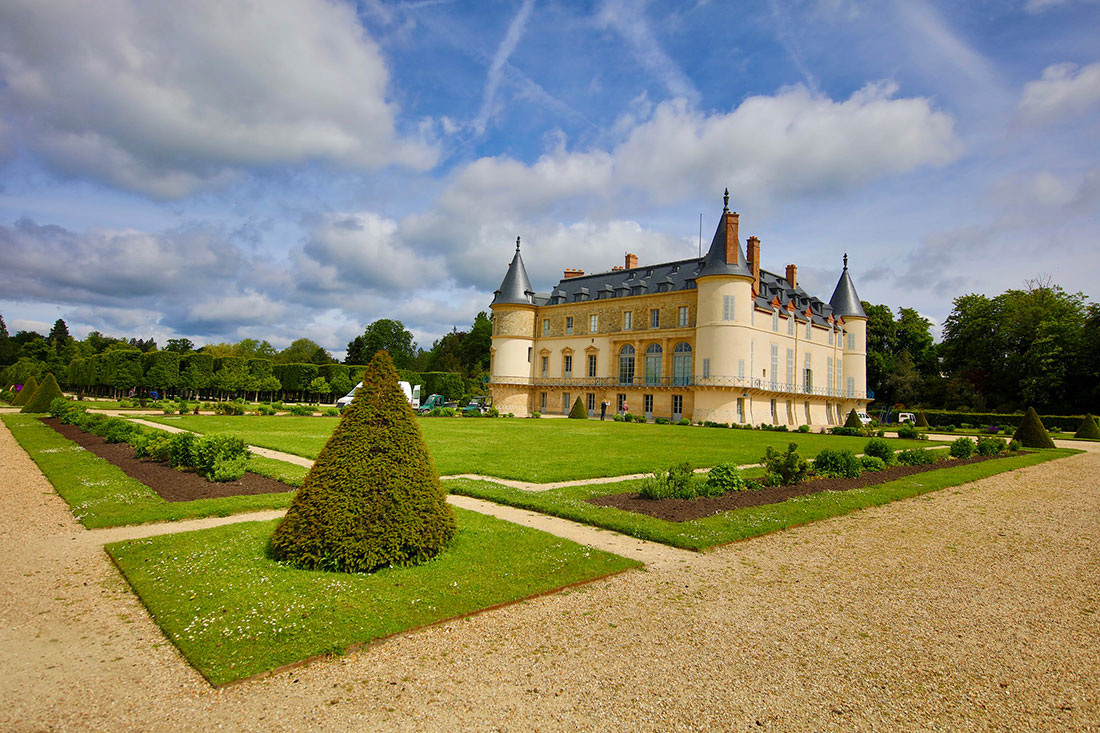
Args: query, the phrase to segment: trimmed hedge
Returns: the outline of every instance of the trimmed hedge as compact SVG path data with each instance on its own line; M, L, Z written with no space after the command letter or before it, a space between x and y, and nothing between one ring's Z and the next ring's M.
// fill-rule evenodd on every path
M981 427L991 425L1018 425L1022 418L1024 413L1013 413L1009 414L982 412L965 412L942 410L926 410L925 415L931 427L939 427L949 425L959 426L965 424ZM1048 415L1040 417L1046 429L1060 428L1065 432L1076 431L1084 415L1071 416L1061 415Z
M917 428L929 428L930 426L927 417L923 411L919 411L916 416L915 423Z
M1055 448L1055 445L1034 408L1029 407L1013 436L1013 440L1019 441L1022 446L1030 448Z
M289 509L272 536L268 550L274 558L302 568L350 572L371 572L386 566L422 563L444 551L456 532L456 522L413 413L398 384L398 374L388 353L378 352L364 372L363 383L310 470Z
M34 393L24 404L21 409L21 413L45 413L49 411L52 401L64 396L53 374L48 372L41 385L36 389Z
M582 397L578 397L573 404L569 414L567 418L574 419L588 419L587 411L582 401Z
M1100 429L1094 417L1090 414L1086 414L1075 434L1076 438L1100 439Z
M863 424L857 414L855 409L852 409L848 414L843 427L850 428L863 428Z
M32 397L38 387L38 383L34 376L30 376L26 381L11 403L14 406L24 406Z

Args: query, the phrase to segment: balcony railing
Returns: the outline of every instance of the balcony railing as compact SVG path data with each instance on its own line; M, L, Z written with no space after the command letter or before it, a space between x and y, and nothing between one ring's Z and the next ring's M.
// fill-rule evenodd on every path
M856 393L848 394L843 390L809 385L743 377L694 375L666 377L648 377L636 374L634 381L623 381L615 377L566 377L492 376L490 384L543 387L578 388L592 387L659 388L673 389L680 387L740 389L788 394L792 393L841 398L856 398ZM873 393L869 390L865 393L867 399L873 399Z

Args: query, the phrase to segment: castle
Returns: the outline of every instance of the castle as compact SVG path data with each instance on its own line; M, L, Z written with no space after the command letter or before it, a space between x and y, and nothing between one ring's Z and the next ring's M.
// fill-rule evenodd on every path
M799 288L796 265L788 265L782 277L760 268L760 239L749 237L743 250L738 237L739 214L729 211L727 190L723 212L709 249L703 257L652 265L639 265L637 256L627 253L624 265L596 275L568 269L549 295L533 291L520 252L520 243L492 303L493 324L490 388L497 409L524 417L534 412L567 414L579 396L591 414L599 414L601 401L610 402L609 416L626 404L631 413L680 421L814 426L842 424L849 410L865 410L870 397L866 385L866 317L844 259L844 268L828 304Z

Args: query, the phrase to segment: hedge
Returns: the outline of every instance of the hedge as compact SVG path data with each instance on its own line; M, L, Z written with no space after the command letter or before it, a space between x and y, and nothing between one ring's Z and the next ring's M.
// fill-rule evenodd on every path
M1016 426L1023 420L1024 412L1008 414L979 412L965 412L942 410L924 410L925 416L932 427L951 425L958 427L962 424L969 424L977 427L991 425L1007 425ZM1040 416L1045 427L1049 430L1053 428L1060 428L1065 432L1073 432L1077 430L1084 415L1068 416L1048 416Z

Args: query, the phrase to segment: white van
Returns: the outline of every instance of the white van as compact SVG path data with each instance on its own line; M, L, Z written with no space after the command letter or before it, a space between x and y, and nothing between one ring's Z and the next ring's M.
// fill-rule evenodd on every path
M420 404L420 399L421 389L420 385L413 386L408 382L400 380L399 385L410 405L414 410L418 408ZM341 411L348 406L354 397L357 390L362 386L362 382L358 382L348 394L336 401L337 406Z
M857 411L856 414L863 426L867 426L872 422L872 418L869 417L866 412L861 411Z

